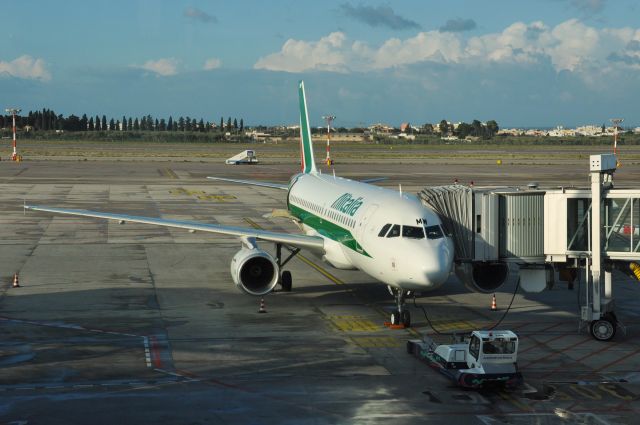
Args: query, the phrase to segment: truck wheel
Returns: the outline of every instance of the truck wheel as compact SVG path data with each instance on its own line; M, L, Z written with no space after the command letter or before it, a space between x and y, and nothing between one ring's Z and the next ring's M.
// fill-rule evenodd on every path
M286 292L290 292L292 289L292 276L290 271L283 271L281 277L281 281L280 281L282 288L282 290Z
M608 341L612 339L615 335L616 331L616 325L615 321L612 317L608 315L603 315L600 319L592 321L590 326L590 330L592 335L596 340L603 341Z
M407 310L403 310L402 312L401 319L402 323L406 329L407 328L410 327L411 323L411 321L410 312Z

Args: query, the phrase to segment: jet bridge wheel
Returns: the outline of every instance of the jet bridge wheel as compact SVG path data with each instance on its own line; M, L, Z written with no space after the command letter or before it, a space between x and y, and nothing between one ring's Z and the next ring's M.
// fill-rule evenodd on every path
M612 339L615 335L616 331L616 320L615 315L611 313L603 315L600 319L592 321L590 326L590 330L591 334L596 340L603 341L608 341Z
M288 292L292 291L292 276L290 271L283 271L281 275L280 282L283 291Z

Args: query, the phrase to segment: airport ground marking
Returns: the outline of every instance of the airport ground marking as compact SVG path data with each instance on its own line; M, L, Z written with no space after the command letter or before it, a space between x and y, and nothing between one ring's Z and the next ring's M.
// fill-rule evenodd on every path
M139 338L142 340L145 354L145 360L147 368L152 368L152 360L156 367L161 369L162 365L161 357L157 346L157 340L155 336L151 336L151 345L148 336L112 331L107 331L100 329L87 328L79 325L73 324L55 322L27 320L21 319L16 319L8 317L0 316L0 321L4 321L29 325L36 326L50 327L54 328L75 330L93 333ZM153 360L151 356L150 352L153 352Z
M181 187L169 190L169 193L173 195L180 195L193 196L200 200L217 201L224 202L237 200L236 196L229 194L210 194L205 192L205 191L185 189Z
M520 365L521 368L525 368L535 363L538 363L542 361L561 354L566 351L573 348L577 347L577 346L590 341L590 338L585 338L561 350L556 350L542 357L528 362L523 365ZM555 370L551 372L555 372ZM546 376L548 375L543 375Z
M331 315L326 316L337 329L344 332L370 332L379 330L382 328L369 320L357 315Z

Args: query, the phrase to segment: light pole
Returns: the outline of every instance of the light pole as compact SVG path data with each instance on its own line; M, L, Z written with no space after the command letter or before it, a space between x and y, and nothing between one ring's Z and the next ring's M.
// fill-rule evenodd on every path
M326 121L327 125L327 135L326 156L326 161L327 165L332 166L333 162L330 156L330 152L331 124L336 117L334 116L329 115L321 117Z
M13 161L19 161L19 158L17 154L16 145L16 114L22 111L18 108L6 108L5 111L10 114L12 115L13 123L13 153L11 159Z
M623 122L625 120L621 118L612 118L614 119L610 119L614 127L614 144L613 151L614 155L617 155L617 142L618 128L619 124Z

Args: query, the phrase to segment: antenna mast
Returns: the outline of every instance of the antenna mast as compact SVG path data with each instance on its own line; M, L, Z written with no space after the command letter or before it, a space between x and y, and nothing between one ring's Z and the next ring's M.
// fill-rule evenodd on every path
M330 156L330 149L331 129L331 125L333 121L334 121L336 117L331 115L327 115L322 117L325 121L327 125L327 135L326 156L326 164L329 166L333 165L333 161Z

